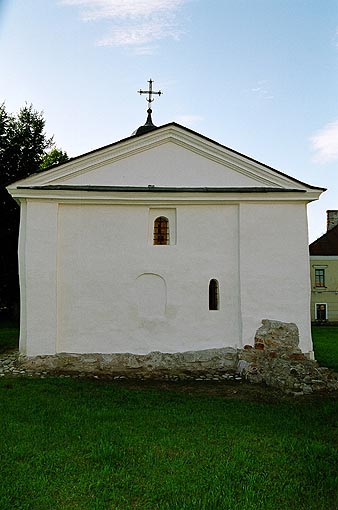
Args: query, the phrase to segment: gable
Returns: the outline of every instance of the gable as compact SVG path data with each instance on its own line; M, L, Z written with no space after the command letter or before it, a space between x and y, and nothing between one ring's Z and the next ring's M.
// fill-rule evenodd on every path
M64 177L58 180L52 181L56 184L106 186L134 186L185 187L240 187L269 186L273 184L269 179L256 176L253 172L241 167L216 161L196 153L171 141L160 145L105 164L96 168L87 171Z
M235 188L237 192L254 190L271 191L290 191L311 194L311 197L302 199L309 200L318 198L323 189L310 186L219 144L181 126L174 124L169 124L139 136L133 136L111 145L76 158L64 164L41 173L35 174L8 187L13 196L20 197L19 189L80 189L84 187L87 191L93 189L100 190L112 188L116 191L122 188L142 190L149 188L162 189L215 191L219 190L228 191Z

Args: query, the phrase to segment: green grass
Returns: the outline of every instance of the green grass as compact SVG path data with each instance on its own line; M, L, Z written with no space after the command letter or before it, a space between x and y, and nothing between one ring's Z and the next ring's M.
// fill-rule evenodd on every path
M1 321L0 324L0 353L9 350L13 349L18 348L19 338L19 330L17 324L10 322Z
M110 382L72 379L2 379L0 383L0 444L1 466L0 509L41 510L57 509L172 510L218 509L241 510L337 510L338 504L338 401L328 399L309 402L286 401L278 403L264 403L153 389L132 390Z
M1 377L0 382L0 459L1 465L0 510L262 510L338 510L338 398L271 401L256 401L190 392L174 391L181 385L172 385L168 391L140 385L139 389L129 389L121 384L98 380L52 378L42 379ZM314 328L315 353L322 364L338 365L338 353L335 344L338 328ZM7 324L0 332L0 346L11 348L17 344L17 328Z
M328 367L338 372L338 326L314 326L312 329L312 333L314 346L315 356L318 361L320 365Z

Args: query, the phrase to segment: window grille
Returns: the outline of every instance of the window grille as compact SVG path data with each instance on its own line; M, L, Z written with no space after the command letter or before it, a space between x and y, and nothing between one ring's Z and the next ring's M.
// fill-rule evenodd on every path
M154 245L168 245L169 243L169 222L167 218L162 216L157 218L156 218L154 222L154 238L153 236Z
M219 285L217 280L216 279L212 279L209 283L209 310L219 310Z
M325 269L315 269L315 287L325 287Z

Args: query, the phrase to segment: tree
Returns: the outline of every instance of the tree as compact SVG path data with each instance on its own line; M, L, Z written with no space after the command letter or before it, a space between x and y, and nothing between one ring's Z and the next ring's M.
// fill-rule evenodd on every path
M67 153L55 147L52 150L46 153L42 156L38 170L40 171L48 168L65 162L69 160Z
M35 111L32 105L25 105L16 116L7 112L4 102L0 107L0 315L6 310L15 314L19 307L19 295L17 249L19 226L19 207L6 190L6 186L12 182L24 178L37 171L46 153L53 145L53 137L49 138L44 134L45 122L42 112Z

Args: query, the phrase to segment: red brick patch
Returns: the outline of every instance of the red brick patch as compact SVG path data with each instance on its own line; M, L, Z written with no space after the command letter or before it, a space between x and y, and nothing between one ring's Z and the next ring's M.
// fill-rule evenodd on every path
M255 349L260 350L264 350L265 347L263 343L259 342L256 342L255 345Z

